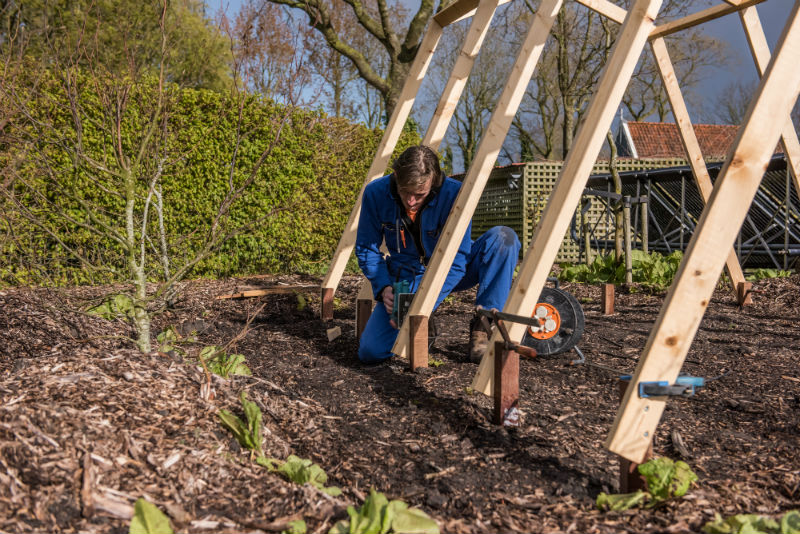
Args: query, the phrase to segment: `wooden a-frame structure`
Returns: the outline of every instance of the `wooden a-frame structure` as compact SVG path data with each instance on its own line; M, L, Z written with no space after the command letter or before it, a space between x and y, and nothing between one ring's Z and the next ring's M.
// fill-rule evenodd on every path
M542 0L501 94L410 309L392 352L412 357L430 314L508 131L558 13L565 1L575 1L622 25L596 91L531 242L503 310L516 315L529 314L536 303L606 135L639 58L649 41L698 187L707 204L682 263L649 338L606 442L608 449L633 462L642 462L664 408L667 397L639 398L637 384L643 381L675 381L689 350L722 268L726 267L735 285L745 281L732 247L774 148L781 139L792 170L796 190L800 192L800 143L789 116L800 92L800 0L796 0L774 53L771 57L755 6L769 0L731 0L669 23L656 25L662 0L636 0L628 12L607 0ZM761 81L742 126L713 189L663 37L725 15L736 13L740 16ZM459 0L433 17L363 185L383 175L445 26L472 16L471 26L422 143L436 148L440 144L500 0ZM354 246L363 187L322 284L322 318L331 318L333 295ZM493 387L496 332L472 382L475 390L489 394ZM513 324L508 328L512 340L521 340L525 325Z

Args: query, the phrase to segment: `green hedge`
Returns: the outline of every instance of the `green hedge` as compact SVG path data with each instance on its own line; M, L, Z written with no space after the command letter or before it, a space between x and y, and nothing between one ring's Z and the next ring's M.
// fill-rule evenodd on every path
M113 149L118 140L129 157L143 136L156 104L156 80L136 84L130 94L119 138L112 129L107 96L117 94L115 88L84 75L79 75L77 97L80 103L83 150L109 169L100 173L75 156L76 131L61 83L54 77L20 89L18 104L34 115L17 114L0 138L0 164L4 169L5 194L0 200L0 285L100 283L127 281L124 251L115 241L86 229L83 224L92 220L124 232L124 199L109 192L120 187L113 174L121 169ZM225 242L220 250L195 267L190 276L222 277L258 273L297 272L325 272L383 133L314 111L294 109L281 131L280 138L252 184L231 211L227 227L246 229ZM166 231L173 265L180 265L197 252L231 180L236 186L246 180L260 154L274 141L277 127L287 109L255 95L248 95L239 121L237 96L206 90L171 88L167 91L166 118L154 134L154 146L137 171L137 208L141 208L150 181L163 155L162 176ZM160 275L155 242L147 256L153 278ZM403 135L397 151L420 141L411 127ZM65 249L70 248L104 269L90 269ZM23 211L27 209L42 226L33 225Z

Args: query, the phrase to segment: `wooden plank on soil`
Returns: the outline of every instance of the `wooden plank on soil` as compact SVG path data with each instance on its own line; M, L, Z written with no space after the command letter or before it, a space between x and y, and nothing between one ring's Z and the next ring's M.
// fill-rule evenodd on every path
M274 294L283 294L301 292L320 291L320 285L296 285L292 286L288 285L286 286L276 286L255 290L247 290L231 294L221 295L216 297L216 300L233 299L249 298Z
M630 79L661 5L661 0L638 0L629 11L597 89L549 199L503 310L518 315L529 315L537 301L582 195L585 186ZM493 386L494 343L499 340L499 334L495 333L481 362L473 382L474 390L487 394L491 393ZM520 342L526 326L512 323L509 332L512 342Z
M400 94L397 104L387 125L372 164L348 220L322 284L322 288L336 290L355 244L357 229L364 189L372 181L382 176L389 165L391 156L401 134L436 48L440 40L443 30L442 26L433 19L422 41Z
M449 215L408 313L412 315L424 315L429 317L484 188L505 139L512 120L518 108L561 6L564 0L544 0L533 18L527 35L523 43L479 145L474 159L465 177L463 184ZM409 343L409 324L404 322L392 350L395 354L407 356Z
M639 398L637 393L639 382L659 380L675 382L712 294L729 248L734 242L781 134L783 121L775 121L774 117L788 117L800 93L800 70L796 67L800 59L800 2L796 2L780 40L777 50L758 89L755 100L735 141L732 151L721 172L708 204L701 217L672 286L645 347L606 442L607 449L634 462L641 462L665 407L666 397Z

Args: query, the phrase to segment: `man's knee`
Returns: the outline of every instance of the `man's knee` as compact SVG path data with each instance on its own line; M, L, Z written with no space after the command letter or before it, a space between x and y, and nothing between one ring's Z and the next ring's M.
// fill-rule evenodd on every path
M358 354L359 360L363 363L378 363L391 357L392 353L386 349L385 343L381 342L381 340L369 339L368 336L362 335L359 345Z
M506 251L518 253L521 247L521 245L517 235L512 228L505 226L493 226L487 233L494 239L489 239L488 242L492 244L496 251L501 252Z

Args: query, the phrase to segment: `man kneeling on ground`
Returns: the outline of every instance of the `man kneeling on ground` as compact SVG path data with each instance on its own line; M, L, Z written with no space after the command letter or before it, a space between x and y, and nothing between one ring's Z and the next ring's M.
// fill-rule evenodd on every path
M397 326L391 318L394 299L392 283L407 279L413 292L417 289L458 193L461 183L445 176L440 167L437 154L427 146L413 146L404 151L393 164L393 173L369 183L364 192L355 248L360 268L371 284L374 296L378 303L370 317L361 336L358 356L361 361L368 363L380 362L392 356L391 350L398 334ZM435 305L439 306L448 294L478 286L476 304L488 309L502 309L512 285L513 274L521 245L514 231L506 226L493 227L475 241L471 242L471 223L467 229ZM477 316L471 320L468 356L471 362L479 362L488 345L488 334ZM385 257L379 249L384 240L390 254Z

